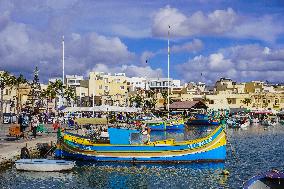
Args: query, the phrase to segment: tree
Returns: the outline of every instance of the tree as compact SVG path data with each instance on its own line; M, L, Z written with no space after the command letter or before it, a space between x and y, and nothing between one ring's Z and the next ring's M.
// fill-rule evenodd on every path
M8 73L10 72L5 71L0 73L0 83L1 97L0 112L0 120L2 124L3 120L3 97L4 93L3 95L3 90L7 87L13 86L13 77Z
M46 105L47 107L47 113L48 111L48 105L49 101L55 99L57 95L55 90L52 84L49 84L47 88L48 89L44 89L41 94L41 98L45 98L47 103Z
M130 106L136 105L134 106L137 107L137 108L140 107L142 107L144 103L144 98L140 95L136 94L138 95L135 95L131 96L129 100L130 104Z
M56 96L60 96L64 97L64 93L63 95L64 90L64 86L61 80L57 80L54 82L50 82L46 90L45 89L42 95L43 97L47 98L48 101L51 100L55 99L55 107L57 103L56 99L58 97ZM48 108L48 103L47 106Z
M164 91L160 94L162 94L163 100L164 110L168 109L166 108L168 103L168 93L165 91ZM169 99L169 103L171 104L173 102L171 96Z
M74 101L76 98L76 93L74 88L70 87L65 87L64 92L64 97L67 101L67 103L68 107L71 103L71 99L72 100Z
M250 98L246 98L242 101L245 105L246 103L246 106L249 106L247 105L251 103L251 99Z
M145 100L145 107L150 109L154 109L156 105L157 101L157 98L155 96L156 92L152 90L148 90L147 92L146 90L146 95L148 98L149 99Z
M13 75L13 84L16 88L17 94L16 100L16 104L17 114L19 114L19 108L20 110L19 105L19 89L21 84L27 84L28 82L25 77L21 74L17 77L14 77Z
M34 71L34 77L32 83L30 84L31 88L31 90L28 96L29 96L29 100L31 105L32 111L33 109L33 112L35 107L39 107L42 106L42 102L40 98L41 96L41 88L39 80L39 71L37 67L36 67Z

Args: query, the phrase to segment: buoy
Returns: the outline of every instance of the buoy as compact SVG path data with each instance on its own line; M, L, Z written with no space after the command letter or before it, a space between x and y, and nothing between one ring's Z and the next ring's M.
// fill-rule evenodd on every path
M230 174L228 170L223 170L221 173L221 175L229 175Z

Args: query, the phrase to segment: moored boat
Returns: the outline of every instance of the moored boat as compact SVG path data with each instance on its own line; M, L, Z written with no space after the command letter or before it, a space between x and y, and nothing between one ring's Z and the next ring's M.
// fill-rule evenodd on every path
M152 130L157 131L162 131L166 130L166 127L164 122L162 121L150 121L145 124Z
M28 171L37 171L44 172L61 171L65 171L70 170L75 166L75 162L71 161L62 160L58 160L40 159L20 159L15 162L16 168L17 170Z
M110 144L101 144L79 135L68 133L63 133L62 139L58 141L58 146L56 152L56 156L64 158L71 158L87 160L118 162L176 162L208 162L213 161L217 162L224 161L226 157L226 137L223 126L218 126L211 134L206 137L193 140L182 141L178 142L173 139L170 139L152 142L149 141L145 143L133 143L131 139L138 138L139 131L126 129L109 128L108 130L110 138Z
M177 119L175 120L167 120L165 124L166 124L166 130L180 130L184 129L184 120L182 119Z
M207 116L209 115L203 114L197 114L193 117L192 117L189 119L188 120L187 124L190 125L210 125L217 126L219 125L219 121L215 119L211 119Z
M276 170L272 170L264 173L262 173L253 177L246 182L245 183L243 187L243 189L283 189L284 187L284 173L280 172Z

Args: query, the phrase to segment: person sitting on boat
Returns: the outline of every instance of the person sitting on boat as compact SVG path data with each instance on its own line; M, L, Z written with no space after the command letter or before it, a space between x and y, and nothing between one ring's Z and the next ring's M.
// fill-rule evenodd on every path
M142 141L145 145L146 144L149 142L150 142L150 133L151 129L150 128L146 126L142 131Z
M22 148L21 147L21 151L20 158L23 159L29 159L30 158L30 154L28 148L27 147L27 143L26 146Z

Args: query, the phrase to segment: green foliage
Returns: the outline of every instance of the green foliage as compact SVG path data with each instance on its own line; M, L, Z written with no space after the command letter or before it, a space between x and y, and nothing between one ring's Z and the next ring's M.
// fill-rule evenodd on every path
M133 106L135 104L136 107L142 107L144 103L144 98L138 94L137 95L131 96L129 100L130 102L130 106Z
M164 103L163 101L164 108L165 110L168 103L168 95L167 91L164 91L161 93L163 98ZM174 102L173 101L171 97L170 96L169 101L170 104Z
M2 73L0 73L0 89L2 89L2 90L7 87L9 86L10 87L14 85L14 81L15 77L10 75L9 72L5 71Z
M248 104L250 104L252 102L250 98L245 98L242 102L248 106Z

